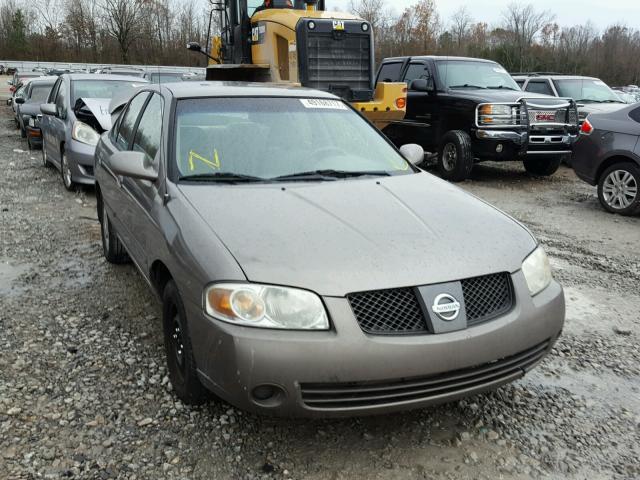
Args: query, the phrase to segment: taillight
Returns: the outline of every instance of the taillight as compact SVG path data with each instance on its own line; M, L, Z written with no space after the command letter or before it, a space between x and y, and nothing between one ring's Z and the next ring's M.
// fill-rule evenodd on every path
M407 101L406 103L406 98L402 97L396 99L396 105L398 109L403 109L406 107Z
M580 133L585 135L589 135L593 132L594 128L592 124L590 123L588 119L585 119L582 124L580 129Z

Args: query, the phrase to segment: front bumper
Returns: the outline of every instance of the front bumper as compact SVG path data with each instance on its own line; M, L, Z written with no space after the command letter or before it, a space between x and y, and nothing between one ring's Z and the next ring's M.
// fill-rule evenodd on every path
M367 335L360 329L347 300L343 298L324 298L334 329L326 332L277 331L239 327L210 319L203 314L201 305L185 304L195 356L203 383L220 397L239 408L264 414L303 417L336 417L377 414L422 407L432 404L450 401L510 382L522 376L550 351L563 326L565 306L562 288L555 282L534 298L530 298L522 272L517 272L512 276L516 294L516 302L512 311L497 319L465 330L442 334L391 336ZM256 399L254 388L263 386L277 389L278 395L268 400ZM354 388L359 391L376 391L371 395L354 402L350 393ZM497 371L495 362L502 359L510 368ZM398 395L380 395L380 391L398 391ZM442 384L442 388L425 388L435 382ZM517 362L526 353L531 362ZM318 402L318 395L329 402ZM331 401L331 394L340 401ZM528 353L534 350L538 353L534 356Z
M558 155L571 154L573 146L579 135L565 132L554 133L484 129L480 128L475 131L476 142L475 148L478 158L500 160L512 160L515 155Z
M95 185L94 170L94 160L95 146L85 144L72 139L67 145L66 154L71 169L73 182L86 185Z

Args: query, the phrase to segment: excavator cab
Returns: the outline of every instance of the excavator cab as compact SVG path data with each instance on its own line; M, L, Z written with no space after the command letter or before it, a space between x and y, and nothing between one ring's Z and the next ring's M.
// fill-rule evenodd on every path
M352 14L336 12L325 12L325 0L217 0L212 4L219 15L220 35L213 39L209 55L196 44L189 44L188 48L207 54L211 60L207 69L207 80L288 83L330 92L345 99L381 128L391 120L403 119L406 111L406 84L375 84L373 30L368 22Z

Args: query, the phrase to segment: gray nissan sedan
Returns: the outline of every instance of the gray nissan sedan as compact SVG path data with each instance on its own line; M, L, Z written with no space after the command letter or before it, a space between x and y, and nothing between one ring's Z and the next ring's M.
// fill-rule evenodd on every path
M102 135L96 150L96 187L105 259L116 264L132 260L162 302L164 335L170 380L178 397L190 405L204 402L211 392L238 407L255 412L285 416L348 416L390 412L448 401L496 387L523 376L549 352L562 330L565 308L562 287L553 280L546 254L528 230L505 214L460 189L413 166L423 158L423 150L413 144L398 150L346 103L330 94L312 90L259 85L193 82L146 86L127 103L111 130Z

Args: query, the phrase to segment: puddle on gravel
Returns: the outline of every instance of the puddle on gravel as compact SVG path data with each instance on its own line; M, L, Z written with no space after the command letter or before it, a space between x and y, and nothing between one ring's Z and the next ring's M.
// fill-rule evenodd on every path
M20 276L30 270L30 265L26 264L21 264L13 262L9 259L5 258L0 258L0 295L16 295L24 290L24 286L20 285L18 280Z

